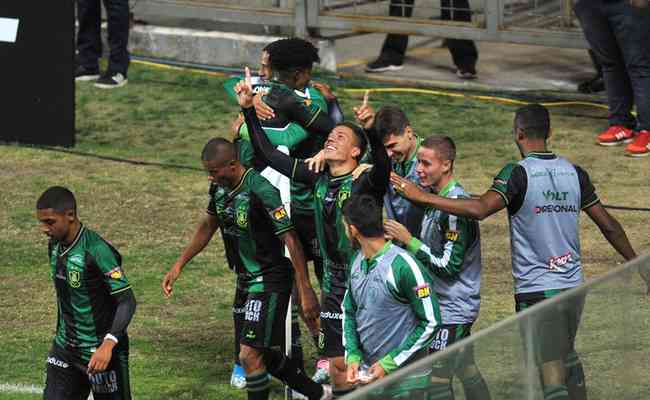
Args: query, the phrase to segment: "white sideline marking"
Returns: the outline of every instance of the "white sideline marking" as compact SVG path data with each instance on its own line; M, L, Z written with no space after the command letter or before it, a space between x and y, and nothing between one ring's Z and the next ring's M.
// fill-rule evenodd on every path
M38 394L42 394L43 390L43 387L35 385L14 384L10 383L0 383L0 393L17 393Z
M43 387L36 385L15 384L11 383L0 383L0 393L14 393L37 394L42 394L44 389ZM87 400L93 400L92 392Z
M13 18L4 18L0 17L0 42L5 42L14 43L16 40L19 23L19 19Z

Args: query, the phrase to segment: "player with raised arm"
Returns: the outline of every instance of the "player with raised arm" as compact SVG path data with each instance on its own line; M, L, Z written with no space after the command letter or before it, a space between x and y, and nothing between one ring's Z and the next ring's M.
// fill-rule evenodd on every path
M437 276L433 288L439 298L443 324L438 331L431 348L432 352L440 351L458 341L470 336L472 326L478 316L480 305L481 270L482 268L480 234L478 222L468 217L460 217L432 208L426 208L421 230L417 235L413 236L405 226L394 220L386 220L385 227L387 235L394 240L400 242ZM416 169L420 184L424 189L449 198L470 198L467 193L453 175L453 167L456 156L456 148L452 139L445 136L431 136L423 140L418 151ZM446 387L441 384L434 388L437 398L453 398L451 379L455 376L459 377L463 386L466 398L470 400L490 400L489 390L474 360L473 348L470 346L435 369L433 375L447 381Z
M317 330L319 310L318 302L310 283L303 251L276 188L252 168L245 168L238 160L236 146L225 139L215 138L206 143L202 153L202 162L211 182L209 203L207 212L190 242L162 281L162 289L166 297L171 296L174 283L187 263L205 247L218 228L222 226L226 253L230 264L234 265L245 296L236 300L235 307L242 307L245 311L240 322L240 335L241 349L239 357L246 372L246 385L249 400L266 400L269 395L269 373L312 400L328 399L330 395L329 389L310 380L291 358L287 358L279 349L284 340L284 324L290 292L293 286L294 276L307 322ZM284 256L284 245L288 248L291 261Z
M510 224L512 264L515 288L516 311L521 311L563 291L580 285L583 280L579 233L579 216L582 209L594 221L613 248L628 261L636 256L621 225L603 207L587 174L583 169L547 149L547 140L551 133L549 111L538 103L519 108L515 114L513 131L514 139L523 158L520 162L507 164L495 178L492 187L477 199L454 199L426 192L409 181L394 175L390 181L401 194L413 201L454 215L465 216L480 220L507 207ZM535 328L541 345L536 348L536 358L541 368L545 399L586 399L586 391L583 368L575 348L575 339L582 308L582 301L575 301L550 320Z
M358 160L365 151L366 141L364 130L352 123L342 123L333 128L325 143L324 152L328 169L323 173L312 172L303 160L293 158L277 150L270 142L260 124L253 107L253 93L250 83L250 71L246 69L246 80L238 84L236 88L257 157L264 163L293 180L313 186L316 230L324 265L324 276L322 288L321 328L324 352L330 360L330 376L334 386L335 396L342 396L353 389L346 381L346 373L342 340L341 305L347 282L347 271L353 251L351 244L345 236L341 210L345 200L355 193L363 193L371 195L381 204L388 183L390 164L383 145L374 132L368 132L370 144L375 163L373 168L362 173L360 177L353 181L352 173L358 165Z
M122 258L118 251L98 234L84 226L78 218L75 196L65 187L52 186L39 197L36 206L41 231L49 237L48 254L52 277L56 291L58 315L55 337L47 361L47 376L43 398L47 400L86 400L92 390L94 400L131 400L129 378L129 338L126 330L135 312L136 302L130 285L122 268Z

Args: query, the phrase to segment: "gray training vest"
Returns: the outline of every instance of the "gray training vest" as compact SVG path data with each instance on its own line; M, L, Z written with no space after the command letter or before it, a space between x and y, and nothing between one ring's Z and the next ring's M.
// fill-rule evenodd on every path
M470 223L476 223L476 237L474 241L468 244L460 273L454 278L443 278L436 274L434 281L434 289L438 297L443 324L464 324L473 323L478 316L480 305L481 267L481 252L479 228L477 221L471 220ZM446 242L445 231L441 225L445 220L449 222L449 230L456 231L455 221L457 217L435 209L429 209L424 217L420 237L422 242L430 249L433 254L439 255L443 254L443 246ZM457 184L446 194L447 198L470 198L461 185ZM436 266L431 266L435 270Z
M366 274L361 268L361 263L364 258L362 251L358 253L352 265L349 288L357 305L356 317L357 330L364 358L364 363L371 366L391 351L401 345L418 324L417 318L411 309L410 304L397 302L387 287L388 274L392 274L391 266L395 258L406 251L392 244L389 249L377 259L377 262L373 269Z
M516 293L526 293L575 287L583 282L580 258L579 227L579 216L581 209L581 189L576 168L564 158L546 159L527 157L518 163L526 170L527 188L522 206L515 214L510 216L512 266Z

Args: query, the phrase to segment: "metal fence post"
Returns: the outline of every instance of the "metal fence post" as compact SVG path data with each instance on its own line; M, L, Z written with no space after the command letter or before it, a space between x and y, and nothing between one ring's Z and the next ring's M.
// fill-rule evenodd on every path
M501 0L484 0L484 8L486 15L486 27L487 35L490 40L495 40L498 38L502 20L501 15L503 11L503 6Z
M294 33L296 37L303 38L307 38L308 34L307 25L307 4L308 0L296 0L295 5L294 11L295 23L294 25L295 29Z

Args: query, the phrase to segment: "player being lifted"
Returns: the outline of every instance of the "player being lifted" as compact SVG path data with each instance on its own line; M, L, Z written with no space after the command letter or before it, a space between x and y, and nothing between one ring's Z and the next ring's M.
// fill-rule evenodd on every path
M237 306L244 308L245 312L239 315L239 322L241 350L239 357L245 369L248 400L263 400L269 397L269 373L312 400L326 399L330 397L329 388L314 382L307 377L291 358L287 358L278 350L284 339L284 325L289 297L293 284L294 276L307 322L315 329L318 323L319 305L310 283L303 252L288 215L281 201L278 190L252 168L245 168L237 159L238 155L236 146L225 139L216 138L209 141L204 147L201 158L210 180L210 198L206 215L200 223L192 239L163 280L162 286L165 296L171 296L174 283L187 263L206 246L218 228L222 226L225 250L230 264L235 266L239 282L243 287ZM284 256L284 245L289 249L291 261Z
M78 218L75 196L65 187L52 186L39 197L36 206L41 231L50 238L48 251L51 274L56 292L58 313L56 333L47 361L47 379L43 397L47 400L86 400L92 390L94 400L131 400L128 365L129 341L126 329L135 312L136 302L130 285L122 268L122 257L115 248L96 233L83 225Z
M496 177L491 188L478 199L454 199L426 192L407 180L392 175L391 182L405 197L420 204L438 209L447 213L481 220L502 209L507 208L510 222L512 265L514 279L516 310L521 311L563 291L580 285L583 281L579 235L579 216L582 209L594 221L610 244L627 260L634 258L635 254L621 225L603 207L587 174L583 169L556 155L547 149L547 140L551 133L548 109L540 105L533 104L517 109L514 120L513 137L523 158L520 162L507 164ZM575 340L583 303L579 298L560 311L541 321L533 329L540 344L533 349L541 371L545 399L586 399L586 391L583 368L575 348Z
M476 220L466 217L460 217L432 208L426 208L420 232L414 237L405 226L394 220L385 221L385 229L388 236L406 246L437 278L434 282L433 288L439 298L443 324L438 331L431 352L440 351L458 341L470 336L472 326L478 316L480 305L480 292L482 263L479 225ZM423 140L418 151L416 169L420 184L427 191L431 191L443 197L454 198L469 198L463 187L454 179L453 168L456 155L456 148L452 139L445 136L431 136ZM470 347L458 353L451 362L435 367L433 375L439 381L430 389L435 392L435 398L450 399L454 398L451 381L454 375L459 377L463 386L466 398L470 400L490 400L489 390L474 360L473 349Z
M366 140L364 130L352 123L343 123L336 126L329 135L325 143L324 152L328 168L326 172L320 174L312 172L307 166L304 161L290 157L277 150L270 142L263 130L253 107L253 93L250 83L250 71L246 69L246 80L238 84L236 88L249 131L256 156L267 165L294 180L313 186L316 230L324 265L324 275L322 289L321 329L323 341L324 354L330 359L330 376L334 386L335 396L341 396L353 389L346 381L346 373L342 340L341 305L346 286L348 263L353 253L353 248L345 236L341 210L344 202L352 193L363 193L371 195L381 204L389 178L389 161L380 139L372 132L368 132L370 144L375 163L372 169L361 174L353 183L352 172L358 165L358 160L366 149ZM363 104L368 104L366 96Z
M441 320L437 298L433 289L433 277L429 269L420 264L410 253L384 238L381 208L370 195L354 195L344 204L343 213L347 236L358 251L351 263L349 282L343 304L344 345L346 352L347 379L350 384L369 383L381 378L410 363L426 356ZM418 374L401 380L398 384L383 391L380 398L408 398L414 400L437 399L441 397L429 397L430 382L427 374Z
M341 120L342 116L337 100L327 85L310 83L313 63L319 61L318 51L310 42L296 38L274 41L265 47L262 53L259 76L252 80L253 91L258 95L253 99L263 115L262 125L273 145L280 146L292 156L299 158L308 158L321 148L325 138L337 120ZM290 187L290 216L308 261L312 259L317 279L322 282L322 262L318 248L313 219L313 196L309 187L294 181L285 183L286 179L271 169L265 169L262 174L281 191L282 198L289 197L283 184ZM266 167L255 162L247 128L241 115L232 127L236 132L236 141L240 149L240 161L247 166L253 166L261 170ZM297 318L292 318L292 356L302 366L302 348L300 344L300 332ZM224 85L228 93L236 100L234 87L240 78L232 78ZM320 368L315 375L326 381L327 377ZM236 382L236 377L234 373L231 382Z

